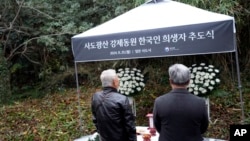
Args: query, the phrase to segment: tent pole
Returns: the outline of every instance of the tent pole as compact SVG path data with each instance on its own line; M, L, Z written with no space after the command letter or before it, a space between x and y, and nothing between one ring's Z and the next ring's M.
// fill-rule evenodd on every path
M75 75L76 79L77 93L78 105L79 119L80 119L79 123L81 132L83 133L83 125L82 118L83 120L82 115L81 109L80 98L80 91L78 77L78 73L77 64L75 61Z
M230 60L232 65L231 66L232 73L231 74L232 81L235 82L235 76L234 78L235 74L234 66L235 68L233 58L233 53L231 51L230 55L230 59L232 60Z
M241 108L242 114L242 121L241 121L244 125L245 121L244 110L244 105L242 93L242 88L240 76L240 71L238 57L238 53L237 48L236 41L234 41L235 47L235 52L236 64L237 74L238 82L238 86L240 97Z

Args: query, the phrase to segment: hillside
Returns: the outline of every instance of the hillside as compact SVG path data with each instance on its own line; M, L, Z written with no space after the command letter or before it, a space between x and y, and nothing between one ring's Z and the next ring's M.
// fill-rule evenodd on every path
M90 102L91 94L97 90L91 88L85 89L80 92L80 109L78 105L78 97L74 88L72 89L58 93L48 95L40 99L29 99L22 101L16 102L12 105L7 105L0 108L1 117L0 122L0 133L1 141L14 140L30 140L34 141L51 140L72 140L94 132L94 127L91 120ZM205 135L207 137L224 139L228 139L229 135L229 125L240 123L241 112L240 108L239 97L237 94L233 95L229 95L223 94L224 95L210 96L211 119L211 123L208 130ZM137 108L137 113L136 124L147 126L148 122L146 116L147 113L152 111L153 100L157 96L153 94L146 94L146 92L135 97ZM245 105L245 111L249 111L250 99L250 95L244 95ZM79 128L82 123L83 129ZM79 115L79 111L81 111L81 115Z

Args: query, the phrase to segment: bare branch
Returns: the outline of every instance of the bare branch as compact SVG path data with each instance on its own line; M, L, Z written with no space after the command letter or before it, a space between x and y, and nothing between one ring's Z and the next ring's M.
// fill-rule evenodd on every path
M13 27L13 25L17 18L19 14L21 9L24 2L24 0L23 0L19 3L19 7L17 13L14 18L10 24L10 29L14 28Z
M35 64L42 65L40 63L29 58L26 54L22 54L26 59Z
M9 29L11 29L13 28L14 22L15 22L17 18L20 13L21 7L22 9L22 5L24 2L24 0L22 0L19 5L20 5L16 14L14 18L10 24ZM9 41L9 35L10 37L11 30L9 30L8 34L7 35L6 42L5 43L3 52L7 51L6 50L7 44L8 39Z
M0 27L0 31L3 32L7 32L8 30L17 32L18 33L22 33L27 35L31 35L29 33L24 31L13 28L11 29L9 26L8 28ZM20 25L19 28L22 28ZM23 28L25 28L24 26Z
M24 47L24 50L22 52L23 55L27 49L28 46L27 46L29 42L30 42L37 39L47 36L58 36L67 34L71 34L69 33L61 33L57 34L54 34L44 35L37 37L32 38L24 42L11 51L11 52L8 58L6 59L9 60L16 54L17 50L18 50L23 47Z
M33 7L26 6L22 6L25 8L29 8L36 11L41 14L44 15L50 19L55 19L53 17L37 9Z

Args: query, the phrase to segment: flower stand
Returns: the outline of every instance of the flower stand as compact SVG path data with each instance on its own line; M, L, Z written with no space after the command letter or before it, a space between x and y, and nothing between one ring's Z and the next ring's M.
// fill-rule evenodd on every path
M205 102L207 109L209 121L210 121L210 101L209 97L204 97L202 98L206 101Z
M130 106L131 104L132 111L134 115L135 117L136 115L136 106L135 99L133 97L129 96L128 97Z

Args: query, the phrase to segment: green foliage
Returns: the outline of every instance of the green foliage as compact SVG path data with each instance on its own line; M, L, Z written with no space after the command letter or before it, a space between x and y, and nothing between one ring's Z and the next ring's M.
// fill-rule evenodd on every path
M134 4L135 2L135 7L139 6L144 3L148 1L146 0L135 0Z
M73 65L72 61L73 59L71 48L71 37L76 34L83 32L123 13L131 9L134 5L132 0L120 0L122 1L113 0L108 2L104 0L62 0L59 4L57 0L29 0L25 1L3 0L0 4L1 19L0 23L1 31L0 33L3 53L6 60L9 64L9 68L13 82L10 83L14 89L12 90L18 90L22 89L23 85L31 85L49 82L51 81L51 77L56 73L60 73L67 70L68 67ZM16 79L16 75L25 81L25 84L20 84L20 81ZM28 82L31 78L33 82ZM33 72L31 74L26 72Z

